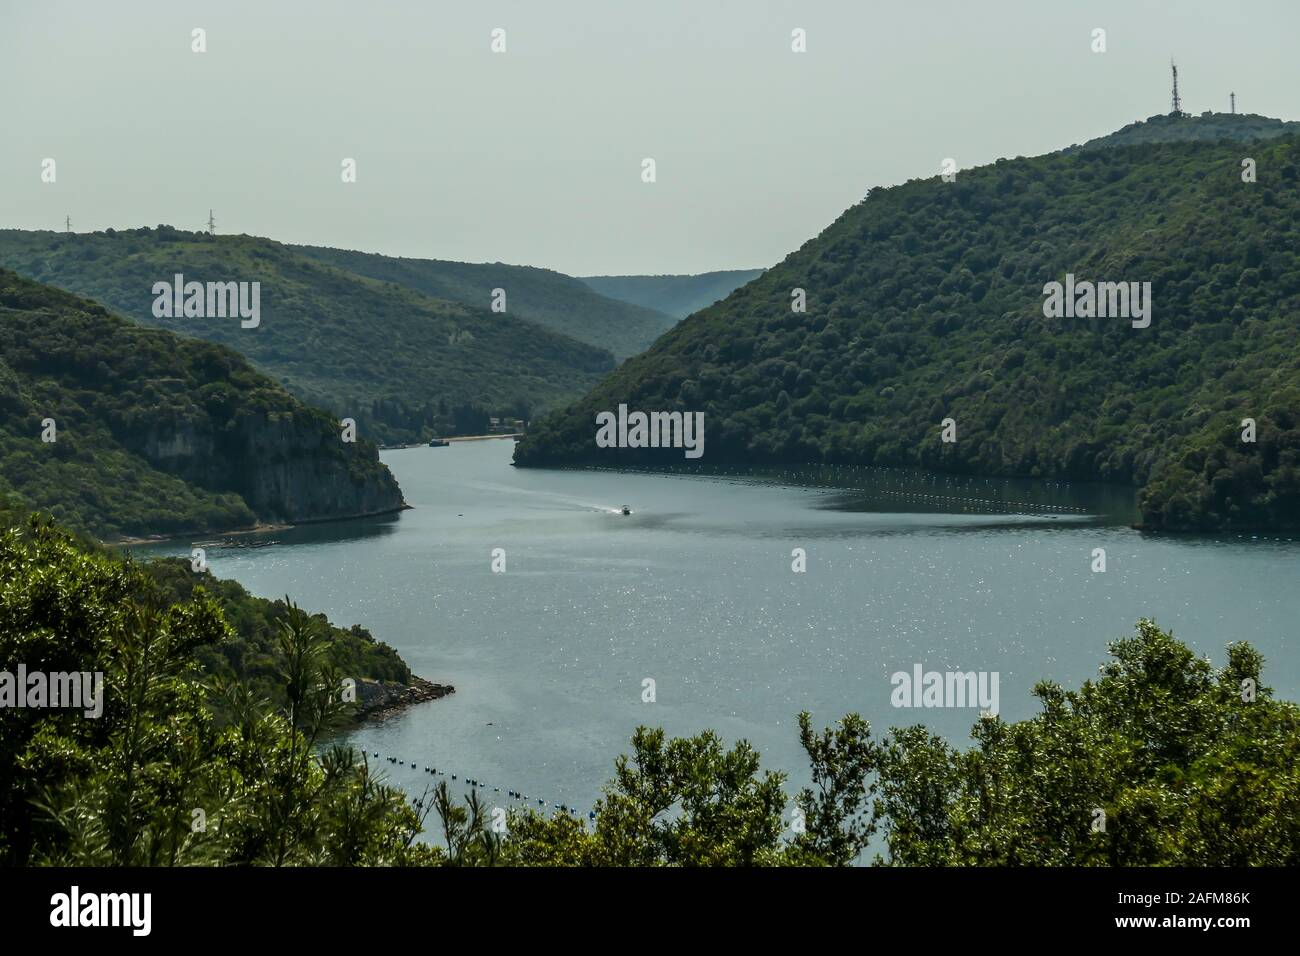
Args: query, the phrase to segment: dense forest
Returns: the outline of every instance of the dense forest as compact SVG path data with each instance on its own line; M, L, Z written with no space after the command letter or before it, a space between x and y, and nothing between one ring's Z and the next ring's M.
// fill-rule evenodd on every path
M1300 140L1293 136L1251 143L1174 142L1092 149L1012 160L872 191L823 233L723 301L681 322L646 353L626 362L577 404L540 422L516 448L517 464L651 464L681 461L680 450L596 448L595 414L626 402L631 409L705 412L708 461L747 463L829 462L922 467L970 474L1104 480L1138 486L1144 523L1162 529L1300 528L1300 162ZM1044 286L1069 275L1088 281L1150 282L1153 310L1149 328L1135 328L1127 318L1046 318ZM1192 141L1201 124L1230 121L1221 117L1178 119ZM955 442L942 441L944 420L955 423ZM1254 420L1255 442L1243 441L1245 419ZM806 294L806 313L791 308L799 289ZM1244 181L1246 158L1253 160L1257 181Z
M889 865L1185 865L1298 865L1300 855L1300 710L1263 685L1263 658L1246 644L1231 644L1221 670L1148 620L1110 646L1112 660L1075 692L1045 681L1035 688L1042 712L1018 723L980 717L969 749L955 748L920 725L877 733L854 713L819 731L806 712L797 720L811 785L787 797L785 773L763 768L759 753L744 740L729 746L712 732L671 740L659 729L639 728L587 823L568 812L510 809L504 825L472 787L462 801L444 776L415 796L389 785L364 754L329 740L352 709L338 691L355 667L404 674L395 656L357 629L345 633L289 604L267 605L208 578L182 585L183 566L144 569L36 519L21 524L8 514L0 538L0 661L24 663L29 672L103 673L102 715L55 707L0 707L0 766L17 771L0 775L0 863L78 865L256 865L835 866L866 860ZM426 822L444 845L419 842Z
M149 601L164 606L185 604L207 596L216 601L231 632L223 640L196 647L195 655L200 673L208 677L236 681L246 686L256 698L283 705L285 689L278 683L280 649L276 637L293 612L293 604L287 599L273 601L251 595L236 581L217 578L209 571L195 572L189 559L173 558L138 562L134 567L141 572ZM389 645L377 641L367 629L357 624L347 629L333 625L321 614L309 618L327 643L326 662L347 676L406 685L413 679L409 667Z
M336 836L354 850L348 830L328 832L311 814L355 800L363 815L380 813L396 827L417 819L400 795L369 785L352 764L337 765L313 752L326 733L349 722L358 710L342 691L344 678L409 682L411 673L394 651L357 626L345 631L288 603L253 599L239 585L189 571L186 562L134 563L34 516L22 523L11 510L0 534L0 659L11 680L18 662L30 673L103 673L102 715L88 718L77 708L11 706L0 707L0 765L11 771L0 776L0 863L149 864L252 862L302 861L305 841ZM211 831L195 822L210 814Z
M97 304L0 270L0 494L9 506L46 511L67 526L105 538L231 529L266 522L318 520L393 511L403 506L400 489L370 441L342 442L339 423L324 413L305 406L230 349L133 324Z
M1189 123L1190 117L1173 113L1153 116L1145 120L1138 120L1114 132L1062 150L1065 154L1082 150L1159 143L1184 142L1250 142L1300 133L1300 122L1282 120L1255 114L1230 113L1226 114L1206 111Z
M584 277L580 280L602 295L658 310L679 319L723 299L733 291L760 275L762 269L717 271L693 275L614 275Z
M644 350L675 322L673 316L593 291L588 282L547 269L498 263L470 263L397 257L321 247L293 246L293 250L331 266L373 279L398 284L434 298L457 302L470 308L486 308L495 288L505 290L507 313L576 340L611 352L618 361Z
M274 241L246 236L216 236L161 227L79 234L0 230L0 265L36 280L94 298L145 325L154 325L233 348L305 403L357 421L363 436L382 444L417 441L453 431L454 420L440 415L440 407L470 404L491 415L539 411L579 395L615 364L611 354L506 313L491 313L487 298L478 309L429 297L414 290L334 268ZM156 317L153 313L155 282L172 281L176 273L193 282L260 281L260 325L249 329L233 318Z

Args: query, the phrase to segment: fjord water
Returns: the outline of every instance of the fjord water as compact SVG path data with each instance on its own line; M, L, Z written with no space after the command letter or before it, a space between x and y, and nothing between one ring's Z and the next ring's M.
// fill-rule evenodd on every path
M806 707L820 726L856 710L878 730L921 722L956 743L964 743L977 709L904 709L891 707L891 673L914 670L998 672L1001 715L1012 721L1037 712L1030 690L1043 677L1077 688L1106 658L1106 641L1131 634L1136 619L1147 615L1220 665L1227 642L1248 639L1266 655L1265 683L1292 700L1300 696L1295 582L1300 542L1270 536L1150 537L1131 530L1132 494L1125 489L907 474L867 469L708 476L514 469L509 441L480 441L383 453L413 509L398 516L270 532L273 548L210 550L211 569L264 597L286 596L344 626L360 623L397 649L417 675L456 685L456 693L349 733L359 748L484 781L490 806L511 790L588 810L637 724L658 725L681 735L712 727L727 741L744 737L758 746L766 767L788 771L790 793L805 780L794 718ZM419 793L429 775L382 762L391 781ZM807 572L791 572L794 548L806 550ZM1105 548L1107 571L1091 571L1095 548ZM505 549L506 571L490 570L495 548ZM141 550L188 554L183 542ZM642 702L646 678L655 680L656 702Z

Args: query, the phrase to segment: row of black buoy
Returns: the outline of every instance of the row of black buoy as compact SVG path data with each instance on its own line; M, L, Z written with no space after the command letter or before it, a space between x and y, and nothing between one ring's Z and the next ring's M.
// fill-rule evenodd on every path
M1087 514L1087 509L1076 506L1043 504L1035 502L1021 502L970 497L934 495L907 491L894 491L865 488L855 488L850 490L869 492L876 495L899 497L909 500L920 500L928 503L947 502L959 503L965 508L976 506L984 506L993 509L1003 509L1009 507L1042 511L1055 511Z
M852 472L884 472L887 479L872 486L840 485L838 490L874 493L917 499L960 503L965 506L979 504L1000 508L1011 507L1087 514L1089 509L1076 506L1013 501L924 494L915 490L918 483L937 485L942 481L943 485L959 488L970 488L980 483L980 479L972 480L954 476L926 476L919 479L897 477L897 470L882 466L828 466L829 472L837 476ZM734 476L742 479L767 477L804 484L808 478L816 479L816 474L805 471L787 470L765 474L735 468L701 472L685 469L686 474L714 478ZM1056 489L1069 489L1070 482L1043 481L1041 487ZM986 478L981 480L986 487L993 487L996 481L1009 486L1011 479ZM592 466L590 470L616 472L626 470L610 466ZM679 470L677 466L668 465L663 469L669 473ZM898 491L882 490L880 485L893 485Z
M476 779L454 773L449 774L434 767L426 765L421 765L414 761L404 761L392 756L386 756L387 761L395 766L408 767L433 775L448 776L453 781L460 779L471 787L486 789L487 784ZM534 799L517 790L507 789L507 793L510 798L532 803ZM562 812L573 814L580 812L576 807L571 807L563 803L552 803L553 808ZM541 798L536 798L537 805L544 808L547 801ZM593 810L588 813L589 819L594 820L597 814ZM500 787L492 787L493 793L501 793ZM377 758L382 755L375 750L372 755ZM417 806L421 805L417 800Z

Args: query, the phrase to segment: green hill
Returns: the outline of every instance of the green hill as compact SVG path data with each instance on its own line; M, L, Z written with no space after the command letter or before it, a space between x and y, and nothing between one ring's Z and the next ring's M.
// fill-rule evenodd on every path
M682 451L597 449L594 414L626 402L632 409L702 411L706 415L706 462L833 462L925 467L963 473L1097 479L1138 485L1145 522L1157 528L1300 528L1300 141L1294 136L1249 145L1259 181L1243 183L1241 144L1200 142L1158 143L1009 160L959 173L954 183L935 177L872 192L814 239L730 297L680 323L646 353L625 363L575 406L538 424L515 450L519 465L682 462ZM1088 281L1150 281L1154 308L1148 329L1121 318L1045 318L1044 286L1071 273ZM790 309L794 288L807 290L807 314ZM941 442L941 421L956 420L956 443ZM1257 442L1240 440L1244 418L1257 421Z
M1282 137L1300 132L1300 122L1282 120L1254 114L1227 114L1206 112L1196 117L1174 114L1160 114L1130 124L1113 133L1061 150L1066 153L1090 149L1178 142L1248 142Z
M312 521L394 511L402 507L401 490L370 442L343 443L338 423L324 413L303 405L229 349L129 323L97 304L0 269L0 494L7 509L43 510L72 528L104 538L232 529L260 522Z
M410 289L336 269L271 240L245 236L217 236L160 228L80 234L0 230L0 265L47 284L92 297L138 321L225 345L239 352L305 402L358 422L363 435L383 443L419 440L436 433L482 429L489 413L524 417L577 396L615 365L611 354L512 316L431 298ZM153 286L180 273L187 282L260 281L260 325L243 329L238 318L155 317Z
M636 275L583 277L581 281L603 296L657 310L679 320L724 298L736 289L760 275L763 270L729 270L690 275Z
M590 283L548 269L493 263L482 264L405 258L311 246L293 246L296 251L329 265L377 280L396 283L426 295L475 308L487 308L494 289L505 289L508 313L574 339L608 351L620 360L647 349L657 337L674 324L673 316L599 294L588 287Z

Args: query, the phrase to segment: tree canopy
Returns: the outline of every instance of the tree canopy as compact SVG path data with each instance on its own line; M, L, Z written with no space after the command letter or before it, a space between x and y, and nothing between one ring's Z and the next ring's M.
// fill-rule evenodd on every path
M1228 644L1226 664L1219 670L1151 621L1139 621L1133 635L1113 642L1099 678L1070 691L1048 681L1035 688L1040 712L1018 722L979 718L964 750L917 724L878 734L856 713L819 730L807 712L799 716L799 738L808 759L807 785L790 798L784 772L762 768L760 756L745 740L728 745L711 731L679 739L647 726L636 731L589 823L566 812L496 811L472 791L460 800L444 780L414 796L386 783L361 754L330 736L350 712L340 679L362 669L405 668L391 651L285 602L269 607L211 581L180 585L175 564L152 572L37 520L0 534L0 660L47 672L103 672L106 684L101 717L55 708L0 707L0 765L15 770L0 777L0 859L8 863L183 865L841 866L857 862L912 866L1139 865L1296 865L1300 854L1300 707L1276 698L1262 680L1263 658L1247 644ZM256 667L211 664L239 641L264 660ZM442 846L419 839L426 825Z
M704 412L707 462L731 464L833 463L924 468L965 474L1110 481L1138 486L1144 523L1160 530L1300 528L1300 259L1300 137L1288 135L1257 142L1149 142L1008 160L958 172L950 183L937 176L871 192L818 236L727 298L679 323L646 352L626 362L578 403L539 422L515 449L520 465L586 464L652 466L682 462L681 450L597 448L594 415L626 403L631 410ZM1046 318L1043 287L1069 275L1088 282L1150 282L1153 307L1149 328L1134 328L1127 318ZM1183 132L1220 121L1183 118ZM944 420L955 421L955 442L942 441ZM1244 181L1243 158L1253 160L1256 181ZM1254 421L1254 441L1243 441L1245 419ZM798 290L806 296L807 312L794 311Z

